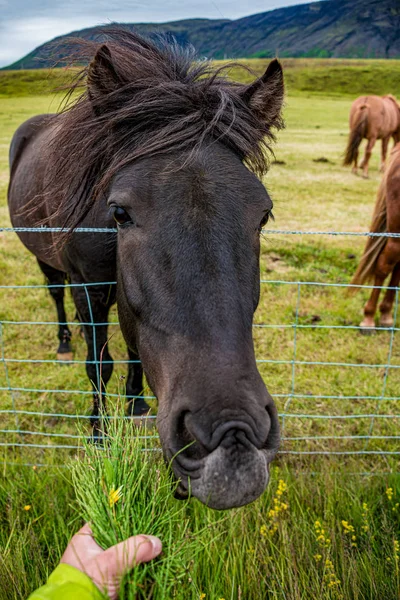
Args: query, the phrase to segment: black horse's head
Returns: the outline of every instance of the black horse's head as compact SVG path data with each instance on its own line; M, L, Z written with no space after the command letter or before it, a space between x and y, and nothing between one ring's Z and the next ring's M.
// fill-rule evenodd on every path
M182 497L190 493L211 507L222 509L247 504L259 496L267 486L269 464L278 450L279 430L276 408L257 369L252 338L252 319L259 300L259 275L260 231L271 212L273 202L255 174L264 172L266 141L272 137L271 128L279 126L283 94L282 69L277 61L272 62L263 76L250 85L239 85L213 73L203 64L193 66L191 57L177 48L153 43L125 32L122 47L117 39L99 49L88 70L87 105L91 107L93 128L103 128L105 141L97 134L97 152L108 181L101 183L110 210L118 226L118 308L122 331L129 346L138 350L149 383L159 400L158 427L164 453L180 483L178 490Z
M166 458L173 459L173 471L181 480L180 491L186 493L190 485L193 495L214 508L226 508L246 504L260 495L268 482L268 465L276 452L279 440L276 409L256 367L252 337L252 318L259 299L259 232L272 208L272 202L257 178L246 169L234 153L217 143L205 145L190 165L184 167L181 155L144 159L121 172L112 184L108 201L118 224L118 305L121 328L128 343L136 344L149 382L159 401L158 428ZM180 168L171 171L171 161Z

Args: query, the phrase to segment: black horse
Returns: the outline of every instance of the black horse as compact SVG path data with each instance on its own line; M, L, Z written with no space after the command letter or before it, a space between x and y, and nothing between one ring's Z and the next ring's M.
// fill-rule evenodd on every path
M242 505L256 499L268 485L268 467L280 444L277 411L256 367L252 336L252 319L259 300L259 235L271 212L272 201L258 177L266 172L271 129L282 125L283 79L281 65L274 59L263 76L250 85L235 84L205 62L194 62L192 52L161 40L151 41L118 27L109 29L105 44L86 44L93 58L74 87L85 86L82 95L60 114L35 116L20 127L13 138L10 151L11 177L8 196L12 222L15 227L47 226L69 228L63 233L21 232L20 239L35 256L49 283L58 310L60 355L71 357L71 334L66 324L63 284L68 277L73 284L93 284L71 289L87 343L87 373L94 390L94 419L98 416L113 366L107 345L107 323L110 306L117 301L121 329L129 349L128 397L141 396L142 367L159 403L158 428L166 460L173 459L173 470L180 483L180 494L186 495L190 486L193 495L214 508L227 508ZM149 409L142 397L131 402L131 413L140 415ZM118 233L73 232L76 227L116 228ZM96 365L102 351L101 378ZM100 285L117 280L117 286Z

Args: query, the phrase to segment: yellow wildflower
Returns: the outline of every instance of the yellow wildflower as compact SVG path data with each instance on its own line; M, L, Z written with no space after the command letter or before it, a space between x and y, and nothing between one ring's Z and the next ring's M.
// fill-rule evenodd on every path
M322 559L322 555L320 554L316 554L315 553L314 558L316 561L316 562L320 562Z
M269 523L265 526L261 526L260 533L264 538L268 533L273 536L278 529L278 525L280 521L280 517L283 512L288 510L289 506L287 502L282 502L282 497L289 487L287 485L281 478L278 483L278 487L274 497L272 500L272 508L269 510L267 515Z
M199 596L199 600L204 600L205 597L206 599L206 595L205 593L201 593Z
M24 508L25 511L29 511L31 509L31 505L25 505Z
M344 520L342 520L341 523L344 529L345 534L354 533L355 530L353 526L346 521Z
M33 465L32 468L35 472L37 470L37 466L35 465Z
M389 501L392 501L393 495L393 488L390 487L386 489L386 494Z
M393 543L394 551L394 556L396 561L400 560L399 559L400 553L400 544L398 540L394 539Z
M123 486L120 486L120 487L116 489L112 488L109 492L109 505L111 509L118 501L122 496L122 490Z
M366 532L369 531L369 521L368 523L369 517L369 509L368 504L364 502L362 505L363 513L362 511L362 516L363 524L361 527L362 531Z

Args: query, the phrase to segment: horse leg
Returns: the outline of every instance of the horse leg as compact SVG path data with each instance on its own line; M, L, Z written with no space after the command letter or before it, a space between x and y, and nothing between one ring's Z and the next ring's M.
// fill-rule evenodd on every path
M110 300L109 286L85 286L81 287L73 287L73 296L82 326L87 346L86 369L87 375L92 384L93 396L93 406L91 421L95 441L101 441L104 433L104 426L102 426L102 418L105 414L106 398L106 387L111 377L113 370L112 358L108 348L108 326L107 326L109 310L112 304Z
M381 313L380 324L381 327L392 327L394 323L392 313L392 309L396 291L395 289L390 289L391 288L397 288L400 282L400 262L398 262L395 267L392 274L389 284L389 289L387 289L383 300L379 307Z
M375 326L374 318L382 286L386 278L393 270L399 259L399 245L396 239L389 239L379 257L377 262L375 274L374 288L364 308L364 318L360 325L360 326L364 331L364 333L374 330Z
M389 136L382 139L382 150L381 169L380 167L381 172L384 172L385 168L386 159L387 155L387 151L389 142L390 136Z
M360 324L361 332L364 333L369 333L375 331L375 322L374 318L380 293L380 287L377 288L375 287L372 291L369 299L364 307L364 318ZM384 279L375 275L374 285L377 286L382 286Z
M355 151L354 156L354 162L352 170L352 173L356 175L358 174L358 162L359 154L359 150L358 147Z
M143 390L143 369L141 363L135 362L129 362L127 383L126 384L126 393L128 397L128 401L127 414L132 415L139 416L147 414L151 410L149 406L141 395ZM128 350L129 361L138 361L139 357L137 353L129 349Z
M368 140L365 152L364 158L361 165L360 166L363 170L363 175L361 175L365 178L368 178L368 166L369 162L372 152L372 150L375 144L377 138L376 137L372 137Z
M37 259L39 266L46 278L49 292L55 303L57 312L58 324L58 332L59 346L57 352L57 360L64 361L71 361L73 357L72 353L71 340L72 335L70 330L67 325L67 320L64 303L64 286L66 278L65 273L56 269Z

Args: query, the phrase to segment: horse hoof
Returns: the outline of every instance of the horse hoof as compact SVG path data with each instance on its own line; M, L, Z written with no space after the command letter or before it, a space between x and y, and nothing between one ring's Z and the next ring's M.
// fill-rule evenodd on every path
M381 320L379 324L379 327L382 328L390 329L393 328L394 323L393 320L385 322Z
M375 333L376 331L376 330L375 326L364 326L360 325L360 329L359 330L362 335L371 335Z
M73 354L72 352L68 352L62 353L58 352L57 355L57 360L61 362L71 362L73 359Z
M364 179L369 179L369 175L364 173L362 175L363 180Z

